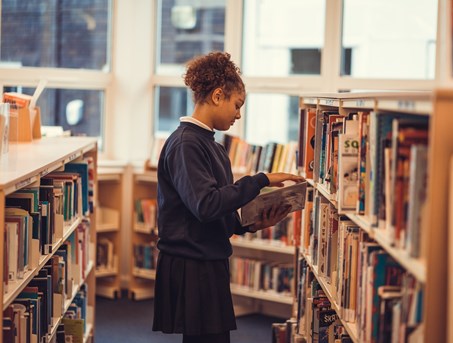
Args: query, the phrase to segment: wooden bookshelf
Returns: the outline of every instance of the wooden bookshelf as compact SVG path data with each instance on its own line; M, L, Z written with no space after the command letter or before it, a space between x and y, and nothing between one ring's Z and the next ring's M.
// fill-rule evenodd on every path
M382 113L408 113L429 118L428 169L427 194L425 199L426 215L422 220L421 233L421 240L425 245L419 258L412 257L404 247L398 247L388 238L385 223L373 221L369 216L350 211L340 212L338 214L346 217L361 229L403 269L418 281L423 289L423 317L417 331L422 331L423 342L446 342L447 332L447 323L451 321L453 310L450 310L450 316L447 320L447 308L445 304L448 283L447 278L447 269L448 253L453 256L448 249L448 219L447 194L448 190L450 157L453 153L453 139L450 128L453 123L453 90L438 90L434 92L360 92L348 93L308 94L301 97L300 104L302 109L313 108L318 111L329 110L344 114L359 111L372 111ZM335 309L342 323L354 342L361 342L356 323L347 322L342 316L343 312L332 293L329 285L318 271L318 266L312 263L312 258L301 250L301 255L305 260ZM324 197L334 208L338 207L338 195L332 195L321 179L315 178L309 182L320 196ZM305 177L305 170L301 167L300 171ZM453 287L450 282L449 290Z
M144 171L140 168L130 166L132 177L132 198L130 210L132 214L130 218L131 236L130 253L131 259L129 273L128 292L130 298L136 300L154 298L155 267L151 269L145 268L141 268L137 266L135 247L138 245L142 246L156 243L157 239L157 227L154 225L151 226L137 220L136 205L136 201L140 199L157 199L157 173L155 170L151 171ZM150 259L149 255L142 258ZM157 247L152 248L157 252Z
M453 319L453 277L450 276L453 275L453 249L450 248L448 252L448 286L447 284L448 292L448 307L447 322L450 323ZM453 232L453 154L450 158L450 168L449 170L450 174L449 178L448 209L448 231L449 233ZM453 329L449 325L446 330L448 330L447 335L448 342L453 342ZM449 234L448 239L448 246L451 247L453 243L453 235Z
M428 216L425 227L423 240L427 241L427 248L426 261L427 265L426 274L426 289L424 303L425 342L447 342L447 330L451 330L451 317L447 322L447 305L446 301L447 295L453 291L448 287L448 283L452 276L448 274L448 255L451 248L447 238L451 238L448 229L448 198L449 162L453 152L453 136L450 129L453 124L453 89L439 89L433 93L433 114L430 127L430 139L428 169L429 173L427 201L427 210Z
M98 202L97 223L96 228L98 245L97 249L106 249L98 247L100 243L104 242L113 246L112 256L106 256L104 261L99 261L96 270L97 285L96 286L96 295L114 299L121 297L121 267L119 262L123 260L122 237L123 232L122 225L122 217L124 202L124 187L127 165L119 161L100 161L98 168Z
M260 313L284 318L290 316L294 299L294 295L291 290L286 292L278 292L273 289L254 289L244 284L234 284L234 275L232 275L232 280L230 286L233 297L233 302L237 316L246 315L254 313ZM233 254L230 260L230 270L234 274L234 263L232 259L238 258L255 260L264 263L271 262L283 266L294 266L295 246L288 246L283 242L277 240L253 238L252 234L246 234L246 236L235 236L230 239L233 249Z
M0 163L0 208L5 209L6 197L12 195L18 190L28 187L39 186L43 177L54 171L62 171L67 163L78 161L86 157L91 157L95 168L97 163L97 143L95 138L79 137L60 137L56 138L44 138L27 143L11 144L7 155L2 156ZM33 253L39 256L35 266L25 272L24 277L8 284L8 291L0 282L0 290L3 306L3 310L0 315L0 321L3 321L3 312L15 299L51 258L55 252L77 229L83 218L89 219L90 223L86 244L86 248L89 259L84 266L84 270L79 273L85 277L68 280L71 284L72 292L62 300L62 314L68 309L77 292L83 284L87 284L87 307L85 341L91 340L94 334L95 300L94 290L96 282L94 274L96 237L95 233L96 213L95 206L92 213L80 213L69 222L65 223L62 228L57 230L50 254L41 254L38 250ZM63 316L52 317L48 337L49 341L54 337L57 327ZM1 234L0 243L0 250L4 252L5 246L4 238ZM3 213L0 217L0 227L5 227L5 216ZM5 267L2 252L2 261L0 268L2 276ZM96 182L96 170L91 181ZM4 342L3 333L0 337L0 342ZM74 199L81 204L82 200Z

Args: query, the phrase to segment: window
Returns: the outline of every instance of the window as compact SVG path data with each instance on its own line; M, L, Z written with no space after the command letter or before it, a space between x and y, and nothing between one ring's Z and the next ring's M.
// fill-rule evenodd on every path
M253 144L263 145L272 141L283 144L298 139L298 127L299 123L298 114L299 98L296 96L290 96L283 94L251 93L247 95L245 120L246 122L246 131L245 136L247 141Z
M1 38L0 55L1 63L15 66L65 68L79 68L109 71L110 0L72 1L67 0L57 1L44 0L40 1L23 1L3 0L1 4Z
M33 94L38 81L45 79L47 86L39 98L37 104L40 108L42 126L59 126L75 135L86 135L98 138L101 152L105 148L104 139L106 91L110 81L111 14L112 0L90 0L78 1L64 0L56 1L44 0L40 1L32 0L1 0L0 59L0 89Z
M248 76L284 76L300 74L320 74L321 51L324 45L325 7L325 0L244 0L243 43L242 57L244 74Z
M154 113L158 114L155 118L155 131L160 133L171 132L176 129L179 124L179 117L189 115L193 112L193 102L187 88L183 87L155 87L155 109Z
M157 55L156 74L180 75L185 62L197 55L204 54L214 50L224 51L225 29L225 0L158 0L157 37L157 41L156 48Z
M65 130L69 130L72 135L79 135L97 137L99 138L100 148L102 148L103 124L104 92L95 90L63 89L45 88L37 102L37 106L39 106L41 115L41 124L45 126L60 126ZM15 87L5 87L3 92L18 92L26 94L33 95L35 89L31 88Z
M344 74L359 78L404 79L434 79L435 61L435 49L437 22L437 1L427 0L420 0L416 1L408 0L395 1L389 0L344 0L342 40L343 49L350 48L352 52L349 57L353 59L348 62L348 55L343 53L342 68ZM348 71L347 62L351 65L349 75Z

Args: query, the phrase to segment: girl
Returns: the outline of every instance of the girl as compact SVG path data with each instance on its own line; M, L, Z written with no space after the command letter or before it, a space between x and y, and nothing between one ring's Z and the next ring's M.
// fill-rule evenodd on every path
M230 342L230 330L237 329L230 290L229 269L229 257L233 253L229 239L232 235L259 230L276 224L288 214L288 208L277 204L253 227L242 227L237 210L257 196L264 186L283 186L282 182L288 180L299 182L304 178L286 173L259 173L253 176L246 176L234 182L230 162L225 148L214 140L214 130L226 131L241 117L240 110L245 101L246 94L239 68L231 61L228 53L214 52L189 61L184 78L185 84L192 90L195 107L191 117L182 117L180 125L168 138L161 152L158 165L158 201L159 255L156 274L153 330L168 333L183 333L183 343L221 343Z

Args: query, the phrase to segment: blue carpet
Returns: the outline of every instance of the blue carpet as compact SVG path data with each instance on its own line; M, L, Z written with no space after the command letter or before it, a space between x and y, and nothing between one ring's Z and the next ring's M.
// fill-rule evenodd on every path
M98 297L96 301L95 338L95 343L180 343L182 340L181 335L170 335L152 331L153 305L153 300L132 301L126 298L114 300ZM231 332L231 343L249 343L258 342L262 343L271 342L272 338L271 333L271 324L275 322L284 322L285 319L259 315L249 315L236 318L238 329Z

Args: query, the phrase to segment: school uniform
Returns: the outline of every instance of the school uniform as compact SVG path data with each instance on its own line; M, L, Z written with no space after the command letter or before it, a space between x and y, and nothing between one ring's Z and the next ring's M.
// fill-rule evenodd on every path
M191 117L185 117L178 128L170 135L162 149L158 165L158 221L159 239L157 245L160 251L157 266L155 288L154 317L153 330L168 333L182 333L186 335L200 335L221 333L236 329L236 324L230 290L229 259L233 251L229 239L234 234L244 234L249 228L241 226L237 210L258 195L261 189L270 184L267 176L262 173L252 176L245 176L234 183L229 157L224 147L215 141L213 131Z

